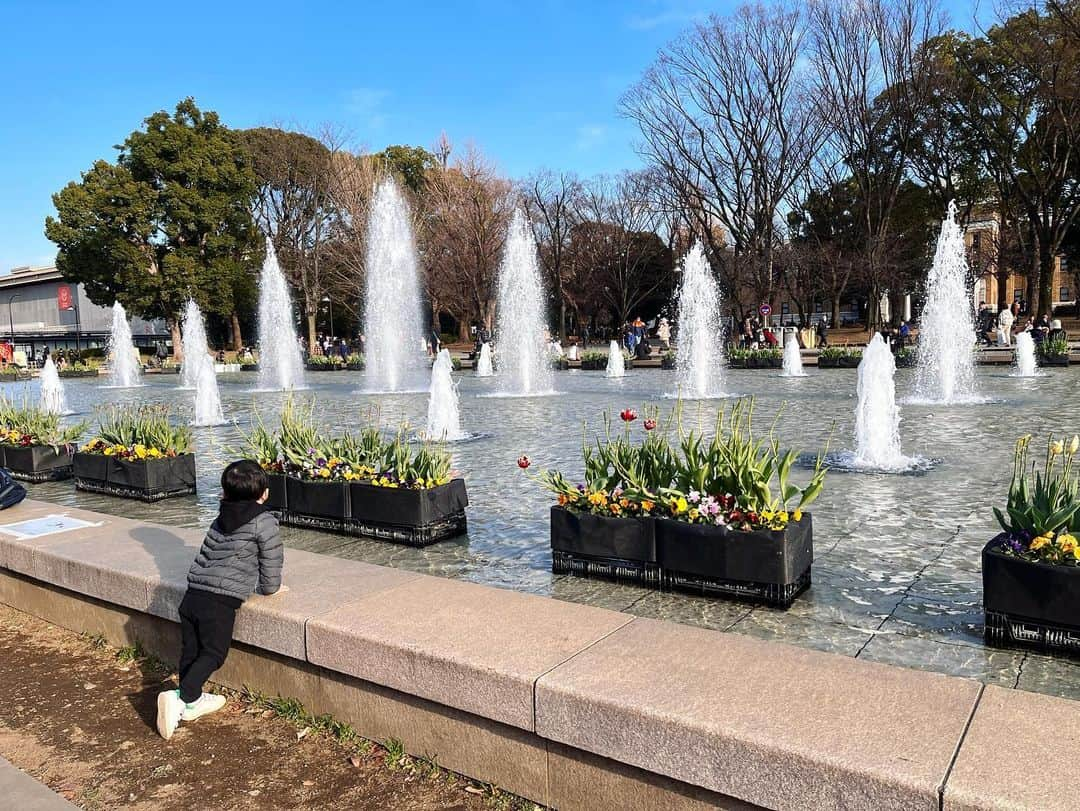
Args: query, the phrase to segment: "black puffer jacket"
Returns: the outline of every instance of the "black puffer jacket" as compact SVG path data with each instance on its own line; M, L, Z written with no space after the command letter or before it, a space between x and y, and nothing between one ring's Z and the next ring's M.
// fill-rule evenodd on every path
M265 595L273 594L280 589L284 555L277 518L264 508L223 502L221 512L210 528L188 574L188 586L193 589L227 596L243 601L254 592Z

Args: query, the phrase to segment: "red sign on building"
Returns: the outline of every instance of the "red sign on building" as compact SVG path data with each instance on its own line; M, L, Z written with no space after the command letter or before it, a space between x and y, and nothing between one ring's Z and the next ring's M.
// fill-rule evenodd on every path
M70 286L66 285L59 285L57 289L57 293L58 309L62 311L70 310L74 309L72 293Z

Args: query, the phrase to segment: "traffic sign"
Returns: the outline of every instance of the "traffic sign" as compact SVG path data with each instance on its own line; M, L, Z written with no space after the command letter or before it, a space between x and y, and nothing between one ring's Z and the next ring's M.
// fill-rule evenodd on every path
M771 306L767 303L762 303L759 307L759 314L763 317L769 317L772 312Z

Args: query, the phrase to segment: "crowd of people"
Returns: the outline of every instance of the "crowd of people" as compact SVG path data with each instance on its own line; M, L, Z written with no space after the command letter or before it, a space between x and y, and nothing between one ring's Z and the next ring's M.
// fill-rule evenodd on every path
M1021 333L1028 332L1037 347L1047 341L1066 340L1068 336L1059 319L1051 318L1047 312L1036 318L1027 312L1026 301L1019 299L995 314L994 309L984 301L980 302L977 318L977 330L981 341L990 346L1008 347L1012 345L1016 336Z

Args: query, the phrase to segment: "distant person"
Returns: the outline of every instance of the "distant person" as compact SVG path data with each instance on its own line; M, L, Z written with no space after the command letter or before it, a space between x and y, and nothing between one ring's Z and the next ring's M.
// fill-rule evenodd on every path
M1002 309L998 317L998 340L997 342L999 346L1011 346L1012 327L1014 322L1014 316L1011 309L1007 307Z
M188 573L186 593L180 604L181 646L179 665L180 688L159 693L157 705L157 730L164 739L170 739L181 721L192 721L222 708L227 701L224 696L202 692L205 683L225 662L231 643L236 613L250 594L272 595L280 590L284 558L277 518L264 506L269 496L269 479L257 461L244 459L226 466L221 478L222 494L219 510Z
M902 348L907 346L910 342L910 325L906 320L902 320L899 329L899 347Z
M828 346L828 316L824 314L817 324L816 330L819 347L823 348Z
M1062 322L1058 319L1054 319L1051 323L1047 338L1048 341L1067 341L1067 333L1062 327Z
M659 325L657 329L657 336L660 341L663 351L670 351L671 329L668 321L666 317L660 319Z
M349 351L349 347L347 342L344 338L340 338L338 344L338 353L340 358L344 361L348 357Z

